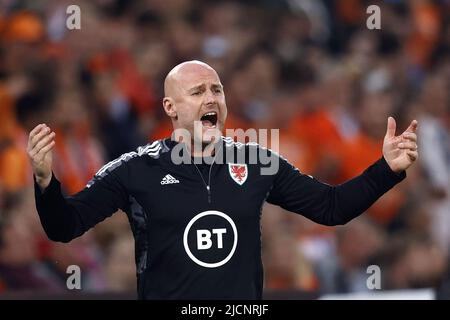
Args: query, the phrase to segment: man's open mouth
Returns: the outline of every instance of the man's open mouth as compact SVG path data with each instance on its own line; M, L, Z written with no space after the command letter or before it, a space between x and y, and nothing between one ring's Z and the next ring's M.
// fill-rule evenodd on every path
M218 120L217 112L213 111L212 112L208 112L203 115L200 120L201 120L203 126L206 127L211 128L215 128Z

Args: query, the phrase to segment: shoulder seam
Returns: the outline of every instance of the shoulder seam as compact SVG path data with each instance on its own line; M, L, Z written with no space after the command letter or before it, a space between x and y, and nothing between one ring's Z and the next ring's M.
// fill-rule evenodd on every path
M222 138L225 143L229 146L234 145L237 147L248 146L254 146L262 148L264 148L258 144L259 143L253 142L248 142L244 144L244 143L234 141L231 137L229 137L223 136Z
M138 147L136 151L134 151L122 154L121 156L109 162L100 168L96 173L94 177L100 178L108 169L113 168L110 172L123 164L136 157L140 157L143 155L152 155L161 149L160 141L158 140L143 147L142 146ZM113 165L118 164L117 167Z

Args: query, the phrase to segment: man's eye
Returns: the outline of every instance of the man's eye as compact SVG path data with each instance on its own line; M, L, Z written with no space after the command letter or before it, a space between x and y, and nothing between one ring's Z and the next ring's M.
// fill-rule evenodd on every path
M223 91L219 88L217 89L215 89L214 92L216 93L220 93Z
M200 91L196 91L191 94L195 96L200 95L201 92Z

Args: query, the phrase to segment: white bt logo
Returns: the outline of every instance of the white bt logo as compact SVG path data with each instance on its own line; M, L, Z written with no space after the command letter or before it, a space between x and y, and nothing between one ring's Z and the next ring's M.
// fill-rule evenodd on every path
M223 247L223 240L222 235L226 233L228 231L224 228L221 228L217 229L212 229L212 233L208 230L197 230L197 246L198 250L202 250L209 249L212 247L212 242L211 238L212 234L216 234L217 238L217 247L220 249L224 248Z
M169 174L168 174L161 180L160 184L162 185L171 184L179 183L181 182Z
M237 247L238 235L236 225L230 217L224 213L219 211L211 210L199 213L190 220L185 229L183 237L183 244L186 252L190 259L200 266L208 268L214 268L219 267L227 263L232 257ZM220 227L205 227L205 223L202 228L197 228L198 225L206 222L211 223L212 216Z

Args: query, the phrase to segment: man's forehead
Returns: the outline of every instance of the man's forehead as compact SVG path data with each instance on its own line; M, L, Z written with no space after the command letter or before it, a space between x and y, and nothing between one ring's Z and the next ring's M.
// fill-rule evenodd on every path
M205 63L195 60L182 63L178 65L171 70L166 78L165 84L165 88L166 94L170 94L172 92L171 89L176 87L181 88L188 90L195 87L206 83L217 84L221 84L220 79L216 71L211 67Z
M206 82L211 82L215 83L220 84L220 80L218 75L214 69L199 65L190 65L180 69L176 74L175 78L180 85L186 86L190 87L200 85Z

